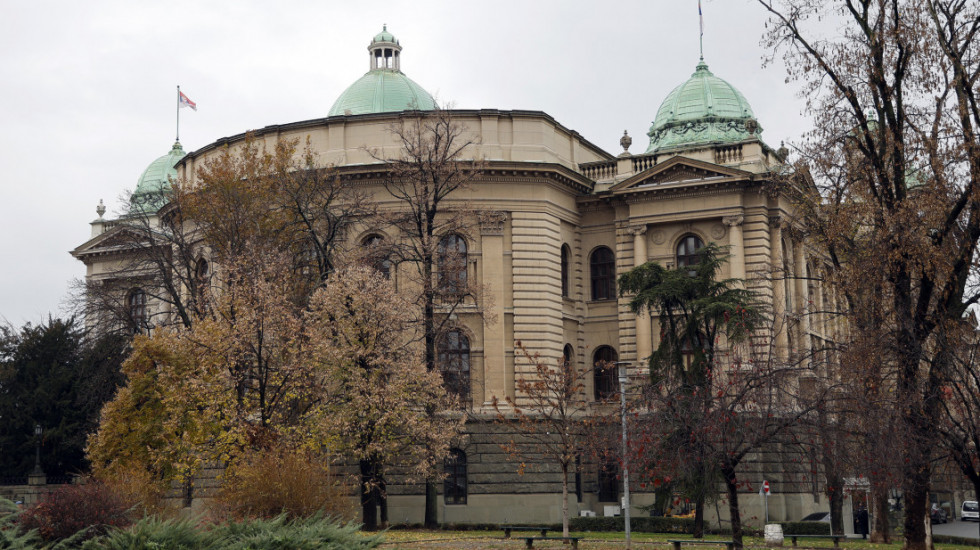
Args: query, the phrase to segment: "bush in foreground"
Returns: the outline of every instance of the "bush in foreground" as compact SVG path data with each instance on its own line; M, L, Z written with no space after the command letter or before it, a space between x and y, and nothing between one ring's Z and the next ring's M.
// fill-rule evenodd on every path
M336 520L322 515L290 520L284 514L276 518L233 522L206 527L187 519L160 520L151 517L143 519L126 529L117 529L104 536L86 541L83 550L130 550L136 548L152 548L156 550L184 550L189 548L212 550L238 550L244 548L251 550L366 550L377 547L381 540L380 536L367 537L359 534L357 524L342 525Z
M275 448L253 451L239 459L225 474L224 485L217 496L217 510L237 519L254 517L271 518L284 514L292 518L325 515L350 519L352 515L350 492L331 472L328 459L302 450Z
M25 530L18 524L18 520L21 513L17 506L9 500L0 498L0 548L14 550L24 550L37 548L42 543L35 530Z
M72 537L76 539L86 539L106 533L111 528L125 527L131 524L130 511L132 505L110 488L100 483L93 482L82 485L69 485L61 487L50 493L37 504L20 514L18 522L24 531L35 530L40 538L49 542L63 540Z
M631 530L636 532L692 534L694 530L694 520L689 518L653 517L636 517L631 519ZM623 531L625 527L623 517L579 517L570 519L570 529L574 531Z

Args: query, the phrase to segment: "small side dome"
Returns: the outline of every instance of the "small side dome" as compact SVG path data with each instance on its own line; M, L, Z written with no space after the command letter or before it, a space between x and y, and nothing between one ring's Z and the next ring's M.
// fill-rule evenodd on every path
M413 109L422 110L433 110L437 108L434 98L424 89L401 72L400 68L402 47L396 38L385 28L373 38L368 48L370 55L370 70L346 89L337 99L329 111L328 116L353 115L373 113L396 112Z
M747 100L738 90L726 81L713 75L702 59L690 79L673 90L663 102L649 131L650 142L647 152L713 143L731 143L757 138L762 131Z
M186 154L178 140L173 146L169 153L154 160L144 171L139 179L135 190L131 198L130 212L134 214L134 209L139 209L147 213L155 212L165 205L166 201L163 193L169 189L170 182L177 177L176 164Z

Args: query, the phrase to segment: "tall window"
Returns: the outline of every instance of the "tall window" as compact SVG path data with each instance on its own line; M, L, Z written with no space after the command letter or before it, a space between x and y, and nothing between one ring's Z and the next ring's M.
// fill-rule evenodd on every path
M694 235L688 235L683 237L677 247L677 252L676 257L677 263L677 267L682 267L696 265L699 261L698 252L704 245L703 241L698 237Z
M600 464L598 475L598 500L601 502L614 502L619 500L618 465L614 458L606 458Z
M391 262L383 248L384 238L379 235L370 235L364 239L362 244L366 250L368 263L377 271L386 278L390 278L391 266Z
M465 240L457 234L451 234L444 237L439 243L437 250L437 265L439 281L439 288L444 292L455 294L464 293L467 285L467 248Z
M470 345L467 337L460 330L451 330L439 341L438 352L438 364L443 376L445 388L451 393L458 396L463 403L469 398L470 374Z
M617 394L619 390L617 367L618 355L612 347L608 346L600 346L594 353L593 359L594 367L593 375L594 379L594 395L596 400L608 400Z
M563 360L567 366L573 362L573 348L570 344L566 344L563 349Z
M569 277L570 255L570 248L566 245L562 245L561 250L560 264L561 270L561 297L569 297Z
M127 304L129 316L134 328L134 332L138 333L143 331L147 325L146 293L143 290L138 288L131 291L127 300Z
M444 462L444 466L446 477L444 483L444 494L445 504L450 505L465 505L467 502L467 458L465 452L459 449L452 449Z
M590 259L591 287L591 292L592 300L607 300L615 298L615 261L613 252L608 247L600 247L592 252Z

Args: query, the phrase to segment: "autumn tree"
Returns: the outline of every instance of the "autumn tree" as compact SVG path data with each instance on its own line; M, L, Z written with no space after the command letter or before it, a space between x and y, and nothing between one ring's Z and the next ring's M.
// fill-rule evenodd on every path
M980 74L980 5L962 0L840 0L830 3L811 0L758 0L770 16L767 43L784 57L791 79L799 81L816 125L799 146L801 171L807 173L813 186L799 197L799 211L813 241L822 245L836 272L838 287L853 312L862 300L875 299L885 336L879 346L886 370L881 379L893 391L902 441L902 489L905 505L904 529L906 549L925 550L929 545L926 529L931 468L936 448L934 422L943 409L943 385L951 366L949 329L979 297L970 281L975 279L977 243L980 234L980 143L976 132L980 124L977 79ZM832 21L837 32L829 36L826 31L826 20ZM852 323L851 330L869 329Z
M447 456L450 442L461 430L466 415L458 414L431 415L429 409L445 410L454 408L437 372L427 369L417 348L407 338L413 316L405 314L415 306L395 291L392 282L370 268L354 266L337 272L313 298L307 326L312 358L326 390L325 398L314 411L312 423L332 445L335 452L357 461L363 525L370 530L378 528L377 509L381 509L381 525L387 525L387 486L390 469L396 464L408 473L408 479L426 479L435 475L441 467L441 457Z
M78 303L86 314L104 329L121 328L131 334L174 322L190 329L196 320L208 317L212 291L228 282L214 280L214 275L247 250L266 249L290 254L288 270L306 281L306 297L329 275L342 252L338 247L351 223L373 213L367 197L322 164L308 139L301 149L299 140L278 139L268 145L249 135L238 148L227 148L197 164L193 181L172 181L158 189L132 194L124 214L110 223L111 227L103 238L118 254L121 262L110 278L93 278L79 284ZM128 291L135 286L145 291L148 302L168 311L167 318L159 315L152 319L137 319L128 300Z
M394 230L396 241L385 245L389 256L410 278L417 291L417 302L421 315L418 329L423 348L423 362L429 370L437 371L437 344L451 327L453 315L463 304L480 305L482 295L468 272L467 240L472 237L470 229L475 222L474 213L468 211L460 194L476 177L483 163L472 159L478 145L448 109L430 112L413 112L389 126L389 131L401 146L400 154L394 158L385 157L382 151L371 151L372 157L386 163L385 188L396 204L383 210L383 221ZM437 526L437 495L435 481L426 482L425 526ZM470 388L453 388L458 394Z
M515 393L518 399L507 396L505 403L500 403L495 395L493 402L500 422L512 433L511 439L503 448L513 456L526 459L531 455L537 456L542 455L559 467L562 478L562 524L563 536L569 537L569 473L577 458L586 446L585 441L589 434L587 423L592 413L592 402L585 395L585 381L593 369L581 370L565 357L559 359L556 365L550 365L518 342L519 356L534 367L534 371L520 376L515 380Z

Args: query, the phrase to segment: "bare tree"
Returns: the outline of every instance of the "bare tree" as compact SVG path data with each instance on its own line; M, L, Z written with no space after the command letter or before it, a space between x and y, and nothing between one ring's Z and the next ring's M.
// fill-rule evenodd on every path
M392 208L381 210L382 222L392 227L397 235L397 241L386 245L387 253L396 265L405 267L418 291L417 299L422 315L419 329L423 346L423 360L429 371L438 369L437 344L452 326L452 315L465 304L474 306L477 313L483 296L468 271L467 242L476 219L458 193L475 179L483 165L482 161L466 158L476 154L476 142L447 109L429 112L414 112L403 117L388 127L402 147L398 158L385 158L380 151L370 151L373 157L386 163L384 186L396 203ZM436 486L432 479L426 485L425 527L437 527ZM452 373L444 373L452 386ZM469 388L451 388L459 393Z
M569 525L568 506L570 469L586 445L585 440L590 433L586 425L592 412L591 402L585 396L585 379L592 373L592 369L579 370L565 358L560 358L555 366L547 365L537 353L532 354L518 341L519 356L535 367L534 374L519 377L515 382L515 391L520 397L520 403L510 397L506 397L506 406L502 407L495 396L494 405L500 422L516 435L503 448L514 457L525 458L530 454L543 455L549 460L558 465L562 476L562 522L563 536L569 536Z
M894 391L901 429L895 435L902 438L905 548L924 550L930 545L927 532L928 498L935 445L934 420L942 410L943 381L950 366L943 353L952 340L943 333L980 297L970 283L976 265L980 223L980 110L977 82L980 71L980 5L965 0L839 0L831 3L814 0L758 0L770 15L768 44L783 53L791 78L803 81L808 110L815 115L816 126L799 149L816 187L799 201L805 223L816 241L822 243L840 276L839 287L851 306L862 297L877 297L886 336L879 347L893 376L885 376ZM830 37L820 20L832 19L838 32Z

